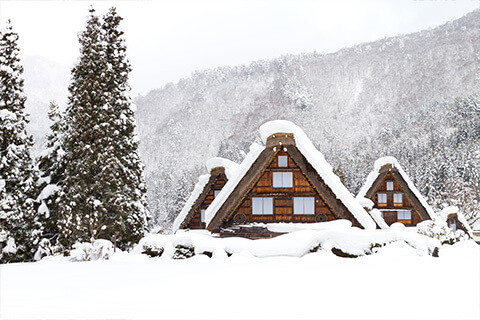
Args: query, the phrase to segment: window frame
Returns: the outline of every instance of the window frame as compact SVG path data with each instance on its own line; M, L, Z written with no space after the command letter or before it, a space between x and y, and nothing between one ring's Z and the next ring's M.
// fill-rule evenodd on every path
M393 196L393 202L394 206L403 206L403 193L394 193ZM399 196L400 198L400 203L398 200L397 202Z
M252 203L251 208L252 215L258 216L261 215L273 215L274 213L273 197L252 197L251 199ZM254 209L258 209L259 208L254 208L259 205L258 203L259 199L261 202L261 213L257 213ZM267 209L271 209L271 213L265 213ZM257 202L257 204L254 203ZM269 202L271 203L266 203Z
M383 192L378 192L377 195L377 200L378 206L387 206L387 201L388 201L387 197L387 193ZM383 199L383 196L385 201L383 202L380 201L381 195Z
M284 155L279 155L277 158L277 166L280 167L284 168L288 168L288 156ZM282 159L282 164L284 163L283 160L284 159L286 160L285 165L281 165L281 163L280 159Z
M293 188L293 172L291 171L285 171L287 172L279 171L276 171L272 172L272 187L275 188ZM278 178L274 178L276 177L280 177L280 186L274 182L279 182ZM285 186L287 180L289 182L289 186ZM290 178L285 179L286 176L289 176Z
M412 211L410 210L397 210L397 221L411 221L412 219ZM407 213L409 213L409 218L406 218L404 215ZM400 213L402 213L402 217L400 217Z
M315 215L315 206L316 200L315 202L315 197L293 197L293 215ZM312 213L305 213L305 212L307 208L307 199L312 201L312 203L310 203L310 206L313 202L313 211ZM295 209L297 208L296 202L297 204L300 200L302 204L298 204L301 206L301 213L297 213ZM312 207L308 208L311 209L311 208Z
M393 191L394 189L394 182L393 180L390 180L386 181L386 190L389 191ZM390 187L391 185L391 189Z

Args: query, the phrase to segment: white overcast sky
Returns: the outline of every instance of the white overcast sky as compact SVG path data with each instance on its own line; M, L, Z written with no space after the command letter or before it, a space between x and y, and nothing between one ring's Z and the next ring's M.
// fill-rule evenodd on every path
M16 30L20 35L20 45L23 55L38 55L61 64L67 73L78 57L77 33L83 30L91 3L100 15L105 13L109 7L116 6L119 14L124 17L123 26L128 47L128 55L133 66L130 81L134 94L144 94L153 89L189 76L195 70L213 68L218 66L246 64L254 60L269 59L283 55L305 52L333 52L345 47L394 35L409 33L436 26L457 18L479 7L480 0L434 0L420 1L402 0L380 1L376 0L348 1L344 0L328 1L276 0L206 1L200 0L182 1L11 1L0 0L0 24L4 27L6 19L11 19Z

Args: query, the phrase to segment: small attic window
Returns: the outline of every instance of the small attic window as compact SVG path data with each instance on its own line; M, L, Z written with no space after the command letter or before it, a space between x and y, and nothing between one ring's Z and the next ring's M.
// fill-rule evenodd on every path
M393 181L386 181L386 190L391 191L389 190L394 190L394 185Z
M278 156L278 167L288 167L288 156Z
M221 190L214 190L214 198L216 198L218 194L219 194Z
M204 223L205 221L205 215L206 209L201 209L200 218L201 222Z

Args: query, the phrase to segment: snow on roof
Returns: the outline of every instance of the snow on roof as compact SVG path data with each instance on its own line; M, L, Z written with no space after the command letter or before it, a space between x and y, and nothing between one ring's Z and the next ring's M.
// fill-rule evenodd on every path
M200 176L191 194L180 213L175 220L172 227L172 231L175 232L178 230L181 224L190 211L192 206L198 198L204 189L210 178L210 174L206 174ZM221 167L225 168L225 173L228 180L232 179L235 175L236 170L238 169L239 165L227 159L219 157L215 157L207 160L206 165L208 171L210 172L212 168Z
M365 210L359 204L334 173L331 165L327 163L322 153L318 151L310 140L300 128L292 122L284 120L277 120L264 123L259 130L262 139L265 145L268 137L276 133L293 133L296 146L306 159L315 169L320 176L357 220L365 229L373 229L376 227L375 223ZM218 210L244 176L265 147L254 143L250 148L250 152L240 166L236 177L228 182L207 210L206 215L206 222L208 226Z
M240 165L236 168L236 174L230 179L229 179L220 192L215 198L214 200L207 209L205 213L205 222L207 226L211 221L214 217L216 213L244 176L248 171L257 158L260 154L266 147L260 145L254 142L250 147L250 151Z
M208 160L207 159L206 166L209 173L213 168L220 167L224 168L228 180L230 180L235 174L235 173L239 166L238 164L230 160L223 158L219 157L215 157Z
M181 224L182 223L189 212L191 208L202 192L209 180L210 176L209 174L205 174L200 176L190 196L186 202L183 208L175 220L172 227L172 231L175 232L178 230Z
M435 214L433 210L410 179L401 166L396 158L391 156L386 156L379 159L375 161L374 166L374 170L368 175L365 183L357 195L357 199L365 197L368 191L374 183L380 173L380 169L384 166L389 164L396 168L404 180L407 184L409 188L414 194L422 205L426 210L431 219L435 219Z
M385 221L381 214L381 211L377 209L372 209L370 212L370 214L375 221L381 229L388 229L390 228L386 222Z
M443 209L438 213L438 217L442 219L442 221L446 221L449 215L452 214L457 214L458 219L471 234L473 231L466 219L464 215L459 211L458 207L454 206L450 206Z

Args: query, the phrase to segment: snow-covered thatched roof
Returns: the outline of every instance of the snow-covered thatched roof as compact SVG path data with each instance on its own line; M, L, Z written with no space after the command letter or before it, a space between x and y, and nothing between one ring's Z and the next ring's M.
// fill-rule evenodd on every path
M190 196L187 200L185 204L180 213L175 220L172 227L172 231L175 232L178 230L189 214L193 206L202 194L206 191L205 189L208 184L210 180L210 174L206 174L200 176ZM232 179L235 176L238 165L234 162L230 160L223 158L219 157L215 157L210 159L206 161L206 166L209 173L216 168L224 168L225 175L228 180Z
M430 219L434 219L436 215L433 210L408 176L403 169L396 158L389 156L383 157L375 161L373 171L368 175L365 183L357 195L357 199L364 198L375 183L379 177L381 172L382 167L387 165L391 165L400 175L407 185L409 189L413 194L429 216Z
M279 133L286 134L293 134L294 146L314 169L319 176L341 203L365 229L372 229L376 227L375 223L369 215L355 199L333 172L333 168L325 159L322 153L318 151L302 129L293 123L285 120L277 120L268 122L262 125L259 130L264 144L264 146L255 143L250 146L250 151L237 170L237 175L228 181L220 193L211 204L206 212L206 217L207 229L217 215L219 210L251 169L263 152L267 151L267 138ZM286 150L290 146L286 146Z

